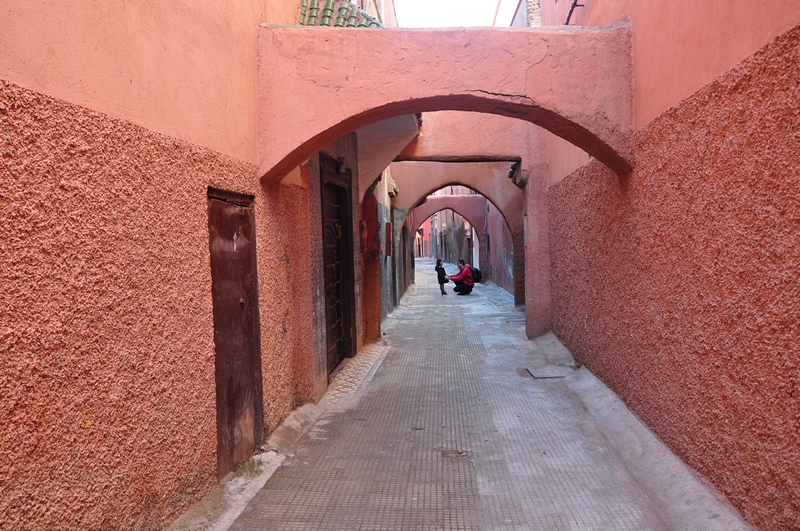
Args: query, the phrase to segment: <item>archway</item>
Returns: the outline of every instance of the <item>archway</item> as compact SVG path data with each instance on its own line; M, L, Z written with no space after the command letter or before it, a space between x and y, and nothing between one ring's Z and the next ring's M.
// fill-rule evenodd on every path
M447 242L441 242L444 247L439 247L438 236L445 237L446 231L444 224L438 226L430 225L428 234L430 238L431 258L449 259L451 263L459 258L464 258L472 267L479 267L482 262L481 254L485 257L485 252L481 253L480 243L485 241L484 235L485 215L487 200L479 195L446 195L431 197L424 203L408 213L406 224L410 229L412 233L419 233L422 226L441 212L446 220L448 211L458 215L469 224L470 233L464 235L468 242L462 253L450 254L446 253ZM436 201L443 198L446 201ZM451 224L446 227L451 229Z
M515 305L525 305L525 256L524 227L525 205L523 191L507 177L512 162L445 163L418 161L393 163L390 167L393 178L399 186L399 191L393 201L393 207L408 213L418 206L434 191L449 185L458 185L465 186L481 194L494 205L504 218L513 241L514 255L514 264L513 268Z
M479 237L483 237L483 219L485 211L484 206L486 199L481 195L443 195L439 196L428 197L426 201L413 209L408 214L411 232L417 231L422 223L432 215L441 210L449 209L454 211L467 220L474 228Z
M582 148L619 174L629 173L632 122L631 41L627 24L587 30L494 30L478 29L437 31L391 30L357 32L336 29L264 26L259 33L259 175L267 181L281 178L311 154L345 134L365 125L403 114L440 110L476 111L518 118L538 125ZM359 50L367 50L381 57L363 57Z
M502 212L487 198L478 194L469 195L440 195L428 197L426 201L409 212L408 219L412 231L416 231L424 222L437 212L449 209L463 217L472 227L474 254L449 258L464 258L472 265L482 269L485 279L492 281L512 294L517 286L524 286L524 282L516 282L514 276L514 264L524 259L524 256L516 256L524 251L514 246L512 235ZM444 258L441 249L435 258ZM522 296L524 303L524 292Z

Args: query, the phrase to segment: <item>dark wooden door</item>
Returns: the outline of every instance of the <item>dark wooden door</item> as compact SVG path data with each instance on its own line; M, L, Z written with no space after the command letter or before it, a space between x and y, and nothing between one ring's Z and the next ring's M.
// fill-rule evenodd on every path
M208 204L214 326L218 454L218 474L221 478L251 456L263 437L263 403L261 375L260 330L259 321L256 268L255 224L251 197L219 191L210 190Z
M322 178L322 213L324 278L325 284L327 365L329 374L345 357L351 357L353 348L354 295L352 283L353 273L353 263L350 228L349 191L336 168L336 162L320 153L320 166Z

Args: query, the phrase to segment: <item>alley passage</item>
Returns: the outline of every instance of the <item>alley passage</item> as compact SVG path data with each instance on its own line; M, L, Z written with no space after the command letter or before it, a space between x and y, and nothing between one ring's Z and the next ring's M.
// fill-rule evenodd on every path
M620 458L611 450L578 398L558 379L534 379L526 369L545 366L544 350L524 337L524 314L513 306L513 297L494 285L479 285L470 296L455 296L449 283L447 296L440 295L431 260L416 261L416 283L383 326L390 346L346 408L323 400L324 415L301 441L295 456L288 457L231 528L238 531L251 530L475 530L662 529L645 496L634 484Z

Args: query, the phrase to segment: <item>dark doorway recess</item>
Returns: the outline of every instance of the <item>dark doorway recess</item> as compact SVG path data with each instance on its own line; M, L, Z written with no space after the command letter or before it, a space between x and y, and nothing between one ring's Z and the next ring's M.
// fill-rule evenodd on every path
M218 453L218 477L223 477L252 455L256 446L261 445L263 434L263 396L262 389L260 333L256 268L255 224L252 197L212 189L208 191L209 238L214 322L215 362Z
M354 291L354 275L350 197L351 170L345 170L330 156L320 153L320 162L322 206L323 256L325 291L327 366L328 374L346 357L351 357L355 354L354 327L355 316Z
M414 261L410 257L410 230L407 226L403 226L401 239L402 245L402 261L404 278L403 279L403 292L411 285L412 269L411 265Z

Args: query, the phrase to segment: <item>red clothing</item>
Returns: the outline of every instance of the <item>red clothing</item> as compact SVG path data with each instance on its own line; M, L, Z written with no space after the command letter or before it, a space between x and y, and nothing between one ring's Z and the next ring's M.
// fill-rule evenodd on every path
M454 282L462 282L468 286L474 286L474 282L472 274L470 265L466 264L461 270L460 272L449 277Z

